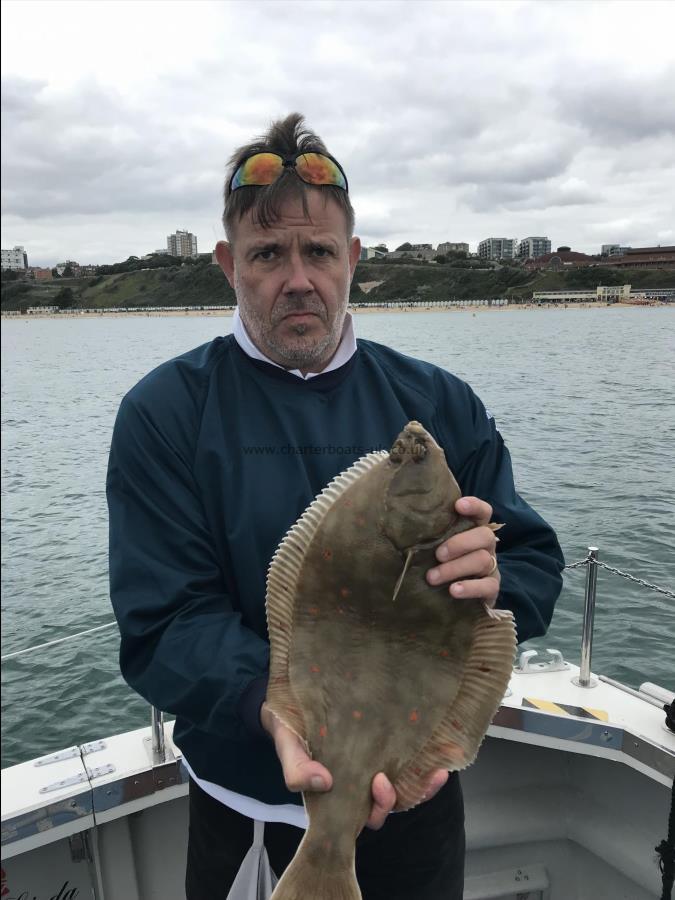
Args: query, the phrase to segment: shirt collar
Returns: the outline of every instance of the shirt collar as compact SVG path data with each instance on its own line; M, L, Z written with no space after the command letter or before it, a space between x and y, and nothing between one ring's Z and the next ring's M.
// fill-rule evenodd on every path
M353 325L352 315L348 312L345 317L341 339L336 352L328 365L320 372L310 372L305 375L298 369L289 370L275 362L261 352L252 341L246 329L237 307L234 312L233 319L232 333L239 346L246 354L252 358L266 362L305 380L327 373L341 367L353 356L357 349Z

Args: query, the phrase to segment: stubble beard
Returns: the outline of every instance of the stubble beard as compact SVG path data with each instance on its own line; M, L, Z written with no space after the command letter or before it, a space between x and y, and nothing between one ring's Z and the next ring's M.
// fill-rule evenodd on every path
M252 341L264 354L285 367L303 369L327 363L336 351L341 339L348 302L347 295L331 320L325 305L319 298L303 298L285 297L276 303L269 318L262 316L246 299L245 292L237 284L237 296L240 315ZM309 328L304 322L288 326L293 336L281 336L276 328L288 314L303 312L316 314L328 329L325 335L317 338L308 333Z

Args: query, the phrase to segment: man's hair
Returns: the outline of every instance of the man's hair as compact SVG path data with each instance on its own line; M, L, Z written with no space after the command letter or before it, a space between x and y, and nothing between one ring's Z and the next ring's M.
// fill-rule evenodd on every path
M237 149L229 160L224 188L224 211L222 220L228 240L232 238L235 226L249 210L255 209L257 222L266 229L279 220L281 207L288 199L300 199L304 214L309 218L307 194L309 190L320 190L335 201L345 213L348 239L354 234L354 212L347 191L333 185L315 186L307 184L290 168L285 170L273 184L262 186L244 186L232 191L229 190L230 179L246 158L256 153L269 152L277 153L285 159L304 152L328 152L322 140L304 125L304 117L298 113L291 113L285 119L273 122L267 132L248 144Z

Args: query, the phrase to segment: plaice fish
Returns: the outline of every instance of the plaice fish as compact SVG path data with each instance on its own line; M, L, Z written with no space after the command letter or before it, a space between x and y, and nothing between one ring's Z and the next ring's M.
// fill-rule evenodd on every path
M304 741L310 755L328 768L334 779L330 792L303 794L310 824L294 857L273 893L273 900L358 900L361 896L355 874L355 841L371 812L371 779L382 770L397 791L397 810L408 809L422 802L429 777L435 769L459 770L472 763L508 683L516 646L515 629L511 612L491 610L475 600L450 598L446 585L430 587L424 575L435 563L434 549L446 539L475 525L455 512L455 501L462 495L439 446L419 422L409 422L388 452L367 454L329 484L290 529L271 561L267 582L267 615L271 649L267 701L273 713Z

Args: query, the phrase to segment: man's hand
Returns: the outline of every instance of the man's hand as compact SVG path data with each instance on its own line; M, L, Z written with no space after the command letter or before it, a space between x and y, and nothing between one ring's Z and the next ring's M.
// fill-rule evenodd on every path
M450 596L472 598L483 601L489 607L495 606L500 586L500 575L496 563L495 548L498 540L493 530L487 526L492 516L492 507L486 502L474 497L462 497L455 505L456 511L463 516L475 520L477 527L451 537L436 549L436 558L441 564L427 572L427 580L434 585L452 582L449 589Z
M333 782L331 774L324 766L310 758L301 739L276 718L266 703L263 703L260 715L261 723L273 738L277 754L281 763L286 785L292 792L309 791L324 792L330 790ZM384 773L377 773L374 778L371 787L373 803L366 826L376 830L382 827L388 815L396 805L396 793L390 781ZM447 781L448 772L444 770L436 770L430 778L424 800L431 799Z

